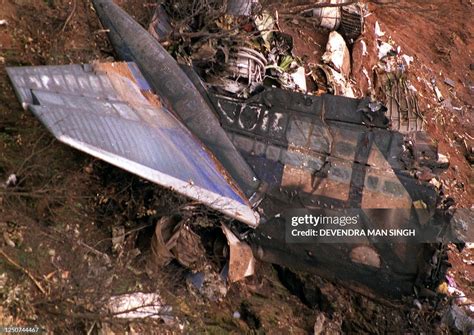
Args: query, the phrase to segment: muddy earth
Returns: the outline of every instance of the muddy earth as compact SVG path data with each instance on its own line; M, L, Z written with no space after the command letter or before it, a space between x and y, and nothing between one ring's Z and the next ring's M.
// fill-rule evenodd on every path
M159 270L149 266L150 242L156 222L162 216L178 213L203 222L200 236L213 241L204 244L211 263L219 267L223 260L212 251L222 238L215 226L225 218L168 191L56 142L43 126L19 105L6 75L5 66L86 63L97 60L113 60L114 54L89 0L0 0L0 184L0 325L32 327L36 325L49 333L66 334L266 333L271 334L308 334L324 328L323 333L451 333L441 319L452 299L442 295L428 299L409 297L401 301L389 301L381 297L375 298L354 292L338 283L311 276L294 278L283 269L258 263L256 275L229 286L225 298L204 296L190 288L186 269L174 262ZM427 132L438 142L440 151L450 159L450 168L441 175L443 190L461 208L472 208L474 180L471 167L466 157L466 147L473 146L474 64L472 0L374 1L368 4L371 14L368 20L378 20L383 30L402 48L403 52L414 57L412 76L427 124ZM168 307L169 317L131 320L112 317L107 307L110 297L130 292L156 292ZM327 41L302 21L281 23L295 39L295 53L318 63ZM451 277L472 302L474 296L473 249L466 249L461 253L453 246L450 251ZM147 26L154 9L153 1L122 0L117 2L139 22ZM418 77L435 82L445 99L445 103L439 103ZM2 185L12 173L18 177L14 187L7 188ZM118 228L126 231L119 243L112 237Z

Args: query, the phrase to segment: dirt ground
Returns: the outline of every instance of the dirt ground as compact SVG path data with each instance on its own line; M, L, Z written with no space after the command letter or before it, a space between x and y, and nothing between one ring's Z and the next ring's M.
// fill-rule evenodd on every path
M189 205L187 200L56 142L34 117L20 108L6 75L5 66L84 63L113 58L113 52L88 0L0 0L0 19L8 22L0 27L0 180L2 184L13 172L19 177L15 189L0 189L0 325L37 325L52 333L64 334L187 333L233 333L312 334L315 323L323 321L329 332L364 333L408 332L449 333L441 323L441 308L449 300L421 301L421 310L412 300L394 303L373 300L321 279L313 279L318 288L313 300L291 293L278 279L278 270L267 264L259 264L258 275L231 286L225 299L212 303L187 288L185 270L175 263L159 271L149 271L148 265L150 237L157 217L173 213ZM433 101L433 92L425 91L423 84L418 86L429 133L439 144L440 152L449 156L451 166L441 177L447 194L453 197L458 207L472 208L474 178L460 137L473 138L474 75L472 6L469 1L414 0L383 4L370 3L370 8L384 30L410 55L415 57L415 77L434 79L445 98L455 109ZM110 296L134 291L157 292L172 307L175 321L167 324L159 320L131 321L110 318L104 307ZM473 249L462 254L452 251L453 274L459 286L473 299L473 262ZM147 23L153 11L152 1L122 0L118 2L142 24ZM127 232L122 250L112 251L112 227L123 227ZM225 219L201 209L192 213L194 219L217 221ZM318 56L325 41L315 40L313 58ZM454 81L454 89L444 83L446 77ZM311 31L306 31L301 39L311 38Z
M430 81L434 80L446 101L450 100L452 105L461 109L444 108L437 103L432 92L418 91L424 107L424 114L427 120L428 132L438 143L440 152L450 156L450 168L441 176L445 181L449 181L446 190L449 195L453 197L460 208L470 208L474 203L474 196L473 189L474 183L472 170L464 156L464 151L459 140L459 135L469 134L472 139L474 127L474 116L473 112L474 98L474 72L472 68L474 48L473 37L474 29L472 25L472 4L468 1L446 1L434 0L430 1L401 1L395 6L383 6L375 7L374 14L388 33L402 48L403 52L414 57L415 78L425 78ZM454 81L454 89L445 83L446 78Z
M427 121L427 132L438 144L440 153L447 155L450 161L450 168L441 174L444 192L455 199L458 208L474 208L474 176L472 167L465 158L466 151L461 139L467 135L472 147L474 130L474 72L473 68L474 54L473 36L474 32L472 13L473 7L472 1L448 1L438 0L420 1L401 1L394 5L372 6L373 12L382 27L401 47L403 52L415 58L412 68L413 82L418 91L423 113ZM474 297L474 267L472 263L474 256L473 250L467 250L461 255L455 252L450 252L450 261L454 265L450 272L454 276L467 295ZM428 90L419 78L424 78L430 82L434 81L445 99L442 103L438 103L432 91ZM446 79L454 81L454 88L445 83Z

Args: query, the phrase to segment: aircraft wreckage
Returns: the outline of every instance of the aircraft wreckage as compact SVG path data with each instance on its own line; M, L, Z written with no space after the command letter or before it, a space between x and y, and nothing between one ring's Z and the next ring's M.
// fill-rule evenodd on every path
M422 203L425 210L432 212L438 204L438 193L431 185L413 178L408 170L416 164L437 165L437 151L416 124L409 135L390 129L390 122L383 109L373 110L369 99L360 100L330 95L313 96L266 86L246 100L224 95L203 84L192 68L179 65L154 37L111 0L92 0L96 11L121 62L55 66L9 67L7 71L18 97L24 108L32 112L59 141L176 192L198 201L236 220L224 229L230 243L245 245L260 260L315 273L351 286L368 288L375 292L395 297L413 293L414 287L435 285L447 267L442 257L433 258L433 254L439 254L439 243L378 244L375 238L366 237L362 243L286 243L283 211L295 209L351 209L398 208L413 209L415 203ZM231 254L230 272L235 280L251 273L251 253ZM376 228L382 221L384 227L400 228L402 220L397 215L367 213L363 223ZM419 225L421 218L408 214L407 227ZM431 225L434 221L429 219L425 224Z

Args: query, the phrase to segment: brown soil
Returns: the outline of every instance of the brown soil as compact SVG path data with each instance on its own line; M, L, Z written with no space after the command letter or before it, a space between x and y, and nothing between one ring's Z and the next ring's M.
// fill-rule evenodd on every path
M402 52L415 57L411 77L420 94L419 98L427 121L427 133L438 143L440 152L448 156L450 161L450 168L441 174L444 194L454 198L458 208L474 208L474 176L472 167L465 158L466 151L461 138L471 137L468 143L473 146L474 128L474 70L472 66L474 57L474 21L472 17L473 5L469 0L450 1L434 0L429 2L418 0L416 1L401 1L394 6L386 5L373 6L372 9L383 30L402 47ZM474 258L474 251L470 249L460 254L451 250L449 258L454 267L450 271L463 292L470 297L474 297L473 285L474 275L474 266L467 263ZM450 99L452 106L462 108L458 110L448 108L437 102L434 93L416 78L426 78L430 83L433 79L446 101ZM446 78L454 81L454 88L445 83Z
M472 2L464 0L451 1L437 0L429 1L418 0L414 1L401 1L394 4L371 6L382 28L402 48L402 52L415 57L415 61L412 67L415 87L420 88L420 98L427 123L428 134L439 143L439 151L450 158L450 168L441 175L445 183L445 192L456 200L457 206L470 209L474 204L474 181L472 168L464 157L465 150L459 137L469 135L472 139L474 132L474 115L473 111L474 99L474 71L472 67L474 56L474 45L473 38L474 30L472 14L473 8ZM433 79L446 100L450 100L452 105L462 110L451 110L436 102L433 90L427 91L425 86L416 79L425 77L430 83ZM454 88L445 84L445 79L454 80Z
M185 199L57 143L33 116L21 109L6 76L5 66L83 63L112 58L113 53L88 0L0 0L0 20L5 18L9 24L0 27L0 182L5 181L12 172L18 175L19 181L14 189L0 188L0 249L22 269L14 265L4 257L0 257L0 325L38 325L53 333L63 334L104 333L179 333L181 324L188 333L279 333L311 334L316 318L323 313L328 320L327 326L341 327L347 332L435 332L441 317L424 301L420 312L411 302L393 305L376 302L322 280L318 281L321 296L330 301L330 307L323 304L310 307L282 286L274 269L268 265L260 265L257 276L231 286L226 298L218 303L211 303L187 290L183 268L174 264L149 276L146 271L152 225L157 217L175 212L188 204ZM426 109L429 133L440 142L440 151L450 155L451 167L442 178L460 182L463 186L450 186L448 191L462 208L472 206L472 172L456 140L455 132L472 135L472 92L465 86L474 80L469 66L472 61L472 7L466 1L430 2L413 0L415 11L409 4L373 6L384 31L389 31L406 52L417 57L417 64L427 64L420 72L435 78L444 96L452 99L453 105L463 107L463 114L435 108L431 92L422 92L432 107ZM104 304L111 295L137 291L159 292L176 313L179 321L171 326L157 321L127 322L101 316ZM122 0L118 2L141 23L146 23L154 7L141 0ZM112 252L111 231L113 226L125 226L128 232L123 249L117 252ZM325 41L308 31L302 33L302 40L314 41L324 47ZM214 214L200 211L192 214L203 220L221 220ZM451 90L443 82L445 77L455 80L456 88ZM316 60L320 55L315 47L309 59ZM309 45L298 40L295 45L302 50ZM465 262L456 262L463 274ZM232 317L235 310L241 313L240 319ZM44 292L30 278L35 278Z

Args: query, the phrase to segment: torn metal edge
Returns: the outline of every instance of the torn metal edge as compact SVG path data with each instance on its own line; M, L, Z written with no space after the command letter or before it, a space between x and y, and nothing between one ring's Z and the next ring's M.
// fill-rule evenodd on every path
M229 266L229 278L230 282L235 282L241 280L246 277L254 275L255 269L255 259L253 255L252 248L246 243L239 240L229 228L222 224L221 227L227 239L228 244L230 249Z
M254 228L258 226L259 222L259 215L246 205L240 203L232 199L222 197L221 195L211 192L187 182L185 182L122 157L116 155L82 142L73 139L67 136L61 135L57 139L67 145L103 160L106 162L118 167L124 169L150 181L161 185L179 193L206 204L210 207L245 223Z

